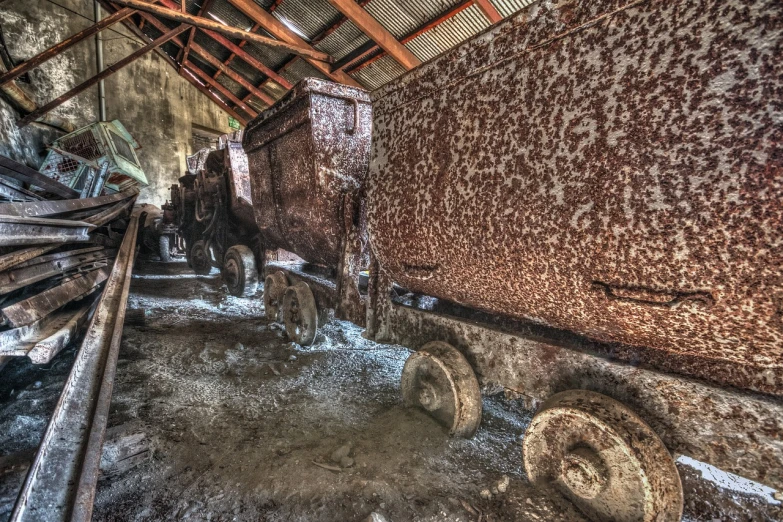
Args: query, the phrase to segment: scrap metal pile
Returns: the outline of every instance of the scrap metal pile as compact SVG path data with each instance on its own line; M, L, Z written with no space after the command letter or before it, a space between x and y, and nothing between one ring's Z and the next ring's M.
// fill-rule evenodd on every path
M16 503L11 520L86 520L90 519L124 318L139 225L145 212L134 208L140 185L147 182L135 155L136 143L118 122L99 122L66 135L50 146L51 151L40 172L0 156L0 368L14 357L27 357L35 364L46 364L65 348L82 338L77 357Z

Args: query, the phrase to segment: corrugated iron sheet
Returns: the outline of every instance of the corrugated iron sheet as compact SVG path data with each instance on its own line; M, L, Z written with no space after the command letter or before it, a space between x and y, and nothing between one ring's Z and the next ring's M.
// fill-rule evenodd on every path
M293 63L284 70L281 75L294 85L300 80L306 77L314 77L324 79L326 79L325 75L300 58L296 58Z
M340 25L340 27L327 36L314 47L329 54L336 60L339 60L357 48L366 43L369 39L363 32L350 21L346 21Z
M491 25L489 21L477 6L471 6L448 19L432 29L405 44L421 61L425 62L433 58L484 30Z
M424 25L452 7L460 0L431 0L424 2L420 0L374 0L365 5L365 10L387 29L393 35L399 39Z
M284 0L273 13L275 17L308 41L312 40L316 36L330 27L341 18L341 14L329 4L328 0Z
M513 14L536 1L537 0L490 0L492 3L503 17L507 17Z
M352 73L352 77L358 81L368 89L373 90L396 78L406 72L405 68L396 62L394 59L387 55L381 58L364 68Z

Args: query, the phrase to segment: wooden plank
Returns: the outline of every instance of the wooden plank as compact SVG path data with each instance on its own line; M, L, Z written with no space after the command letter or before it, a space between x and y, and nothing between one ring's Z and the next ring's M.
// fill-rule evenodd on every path
M193 26L189 34L186 46L181 52L181 56L178 60L180 67L187 61L189 51L198 29ZM214 0L204 0L197 14L200 17L206 13L211 6ZM181 0L182 11L185 12L185 0ZM171 7L169 4L167 7Z
M301 46L306 46L312 48L311 46L284 24L261 7L253 0L228 0L232 5L241 11L252 20L257 23L265 30L280 40ZM308 58L305 58L309 63L328 77L337 82L357 87L362 86L347 74L341 71L332 72L329 64Z
M502 20L503 18L494 6L490 2L489 0L473 0L474 5L478 7L492 24L494 24Z
M95 34L117 22L122 20L135 13L135 10L128 8L124 8L101 20L97 23L81 31L44 51L20 64L4 74L0 75L0 86L12 80L34 68L44 62L68 49L77 43Z
M78 198L80 193L53 179L48 177L32 168L4 156L0 155L0 174L31 185L36 186L58 196L62 197L66 199Z
M247 40L284 50L291 53L319 61L326 62L334 61L328 54L318 51L308 45L302 46L282 41L252 33L205 18L181 13L180 11L147 3L141 0L113 0L113 3L127 7L132 7L140 11L144 11L160 17L177 21L196 27L214 31L230 37Z
M370 38L373 40L400 64L408 70L410 70L421 64L420 60L402 44L398 40L366 11L352 0L329 0L329 3L349 19Z
M182 24L179 27L172 29L160 37L144 46L125 58L108 67L100 73L96 75L45 105L28 114L17 122L18 127L23 127L75 96L129 64L148 52L156 48L189 28L188 24Z

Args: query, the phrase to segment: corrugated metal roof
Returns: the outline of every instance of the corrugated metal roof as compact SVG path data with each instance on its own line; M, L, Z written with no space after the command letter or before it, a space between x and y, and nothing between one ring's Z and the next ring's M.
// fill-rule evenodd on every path
M365 6L365 10L387 29L392 35L399 39L424 25L457 4L460 0L431 0L427 1L415 0L372 0Z
M395 61L394 59L387 55L381 58L369 65L355 72L351 76L362 84L366 88L372 90L376 89L406 72L406 69Z
M323 79L327 77L301 58L296 58L280 75L293 84L295 84L302 79L308 77L315 77Z
M537 0L490 0L492 3L503 17L507 17L513 14L536 1Z
M314 46L318 49L327 53L336 60L339 60L354 50L370 40L365 34L350 21L345 21L334 31Z
M471 6L412 40L405 45L423 62L430 60L482 31L492 25L477 6Z
M260 6L286 25L308 42L317 41L314 47L329 54L337 61L372 41L355 24L349 21L326 0L253 0ZM401 39L421 29L458 6L464 6L464 0L370 0L363 8L395 37ZM405 44L421 61L428 61L486 29L491 24L476 5L470 5ZM248 42L242 49L293 84L309 76L324 78L324 74L302 59L279 49ZM404 73L405 69L389 56L382 56L350 73L352 77L368 89L376 89ZM276 100L285 94L285 89L273 82L265 82L266 76L236 56L228 67ZM206 16L223 23L246 30L255 25L253 21L226 0L214 0ZM198 29L195 41L223 63L232 53ZM502 16L507 17L531 4L536 0L490 0ZM248 92L237 83L224 75L220 75L217 81L241 98ZM197 14L206 0L186 0L187 12ZM215 75L216 69L191 54L191 60L211 76ZM171 42L161 48L175 60L181 50ZM150 38L158 37L161 33L147 23L143 30ZM264 108L264 103L252 99L253 106L260 110ZM177 24L167 20L160 20L169 27ZM258 34L270 36L266 31L256 30ZM238 45L238 40L230 39Z
M272 14L308 42L327 29L341 18L341 14L331 6L327 0L284 0Z

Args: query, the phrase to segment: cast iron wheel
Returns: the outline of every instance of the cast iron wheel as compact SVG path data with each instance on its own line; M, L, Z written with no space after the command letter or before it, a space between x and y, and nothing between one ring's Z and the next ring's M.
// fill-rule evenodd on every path
M661 440L649 426L632 411L621 403L601 394L584 390L569 390L555 395L547 400L533 419L524 436L523 453L525 468L531 482L565 497L593 521L639 522L637 521L674 522L681 520L683 508L683 494L680 480L674 461Z
M420 407L449 429L452 436L470 438L475 434L481 421L482 407L481 396L478 381L469 363L457 349L445 342L435 341L427 344L408 358L403 369L401 381L402 394L406 405Z
M166 234L162 234L159 238L159 254L161 262L171 262L170 240L169 236Z
M283 297L288 286L288 280L286 274L281 271L277 271L268 275L265 279L263 297L266 317L271 320L277 322L282 305Z
M230 293L235 296L240 297L248 297L256 294L258 283L258 277L255 259L253 252L246 245L235 245L228 249L224 259L224 263L222 269L222 275Z
M286 332L289 338L298 344L305 346L312 344L315 339L317 331L317 309L314 297L307 283L300 281L286 289L283 299L283 315Z
M208 258L204 241L196 241L191 250L190 262L192 267L196 274L201 275L209 275L212 269L212 266Z

